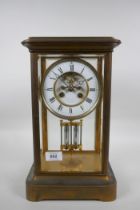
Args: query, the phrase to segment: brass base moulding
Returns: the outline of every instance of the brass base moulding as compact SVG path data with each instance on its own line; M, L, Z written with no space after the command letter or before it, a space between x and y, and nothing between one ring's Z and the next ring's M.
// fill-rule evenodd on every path
M112 170L110 166L109 167L108 174L107 176L99 175L84 175L84 176L76 174L67 176L62 175L50 175L52 176L46 175L44 176L40 175L36 176L34 173L34 166L32 166L26 181L26 193L27 199L31 201L52 200L93 200L108 201L112 201L116 199L116 180Z

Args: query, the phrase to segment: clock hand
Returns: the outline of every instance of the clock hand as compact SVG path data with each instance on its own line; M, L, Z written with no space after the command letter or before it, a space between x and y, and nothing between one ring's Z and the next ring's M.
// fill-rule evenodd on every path
M81 85L86 81L84 80L82 80L77 82L79 83L77 84Z
M73 88L80 89L83 87L81 86L73 86Z
M66 87L68 87L65 81L61 78L60 79L63 84L65 84Z
M69 86L63 86L65 85L61 86L61 89L64 90L67 88L69 88Z

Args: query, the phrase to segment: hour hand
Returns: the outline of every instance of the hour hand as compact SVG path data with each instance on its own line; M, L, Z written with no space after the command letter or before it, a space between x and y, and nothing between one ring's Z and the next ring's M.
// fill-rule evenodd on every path
M66 90L65 89L70 87L62 85L61 88L62 90Z

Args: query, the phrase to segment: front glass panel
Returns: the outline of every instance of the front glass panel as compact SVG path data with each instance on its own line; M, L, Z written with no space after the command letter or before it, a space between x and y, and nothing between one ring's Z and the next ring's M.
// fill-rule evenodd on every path
M87 172L96 173L101 172L102 158L102 107L103 85L102 83L103 79L104 55L79 55L71 57L56 55L39 55L38 64L39 86L39 106L40 128L40 145L41 171L45 173L52 172L64 172L68 173Z

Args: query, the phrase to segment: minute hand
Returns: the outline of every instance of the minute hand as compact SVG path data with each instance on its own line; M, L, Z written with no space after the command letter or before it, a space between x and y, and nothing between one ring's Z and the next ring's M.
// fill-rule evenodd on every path
M86 80L82 80L77 83L80 85L82 85L85 81Z
M61 78L60 77L61 82L66 85L67 88L68 86L65 81Z

